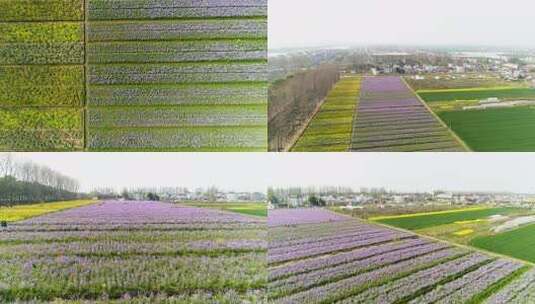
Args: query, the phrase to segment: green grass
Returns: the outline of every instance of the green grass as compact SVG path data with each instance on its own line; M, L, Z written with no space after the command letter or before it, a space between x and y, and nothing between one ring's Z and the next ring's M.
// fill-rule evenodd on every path
M427 102L448 101L480 100L495 97L501 99L530 99L535 98L535 89L531 88L498 88L494 89L478 89L456 90L442 90L418 92L418 93L423 100Z
M520 228L494 235L478 237L471 241L470 245L479 248L524 260L535 263L535 224L531 224Z
M490 109L482 110L453 111L443 112L438 114L443 121L474 151L487 151L496 152L509 151L514 152L535 151L535 107L517 107L513 108Z
M188 202L186 205L205 208L212 208L217 209L239 213L256 216L267 217L268 213L266 204L261 202L256 203L235 203L229 202L231 203L201 202L191 202L193 203Z
M308 126L291 151L297 152L302 151L347 151L349 148L352 130L353 117L358 100L360 83L360 77L347 77L340 80L327 96L326 100Z
M453 223L459 221L466 221L470 220L483 219L493 215L504 215L518 211L518 208L502 207L504 208L492 208L476 210L459 211L435 214L410 216L405 215L397 218L378 219L377 222L409 230L415 230Z

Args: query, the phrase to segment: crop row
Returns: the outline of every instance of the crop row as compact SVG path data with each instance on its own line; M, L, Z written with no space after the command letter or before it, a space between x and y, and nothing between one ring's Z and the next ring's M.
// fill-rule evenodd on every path
M412 300L409 304L426 303L467 303L473 298L499 281L505 278L523 266L522 264L502 259L487 264L455 280L441 286L419 297Z
M323 150L334 151L347 151L349 145L351 134L351 127L355 109L358 99L360 81L360 77L347 77L341 79L330 92L323 104L293 148L294 151L319 151Z
M235 105L227 106L207 105L203 106L155 107L132 107L90 108L87 112L87 127L174 127L201 126L265 126L267 120L266 105Z
M261 83L253 84L228 83L228 84L203 84L134 86L93 86L89 87L87 104L91 106L129 105L135 106L139 105L155 106L164 105L200 105L205 104L209 105L256 104L267 103L267 89L266 85Z
M33 22L29 23L0 23L0 44L17 43L36 43L51 44L58 43L79 42L83 42L84 30L83 23L79 22L47 22L37 23Z
M340 233L350 232L361 227L369 227L368 225L357 220L349 220L351 219L336 221L305 224L298 224L279 226L273 226L269 225L269 222L274 220L273 218L276 213L272 213L273 209L269 211L268 224L271 232L270 237L270 243L276 246L280 243L298 241L304 239L318 237L331 236Z
M178 240L185 241L198 241L216 239L226 240L253 239L263 239L266 226L257 226L253 230L253 226L239 225L230 226L219 224L219 225L198 223L197 225L191 225L186 229L182 229L178 227L174 230L170 230L162 231L149 229L145 230L136 229L130 230L92 230L90 225L87 230L82 226L74 226L70 230L52 231L29 231L7 232L2 231L0 235L0 243L7 244L25 244L52 243L56 242L60 244L63 242L94 242L98 241L109 242L157 242Z
M118 65L97 65L89 66L88 75L88 80L90 85L109 84L165 84L188 83L240 82L257 81L266 81L266 64L262 62L239 62L237 63L182 63L166 64Z
M399 77L368 77L363 80L361 91L361 95L353 128L353 137L350 148L354 151L403 151L434 150L441 151L462 150L461 145L455 140L446 127L442 125L412 93Z
M54 21L58 20L65 21L79 21L83 20L83 0L49 0L45 1L25 0L0 0L0 22L5 21Z
M108 22L90 22L87 31L88 42L111 41L177 40L194 39L245 39L250 38L265 39L267 36L267 21L264 19L225 19L215 20L173 20L133 22L120 21Z
M316 286L354 276L360 273L392 264L411 259L444 249L448 246L441 244L431 244L389 252L339 265L296 275L269 283L270 296L285 295L310 288Z
M322 303L339 300L350 296L363 290L372 285L389 280L393 278L438 264L459 256L460 251L451 249L439 251L426 255L373 270L330 283L322 285L278 299L277 303L285 304L310 303Z
M173 128L117 128L107 129L93 128L88 130L88 135L87 140L88 144L87 148L91 150L148 150L197 151L212 151L216 150L229 151L265 151L267 145L266 140L266 127L195 127Z
M123 0L119 1L89 0L88 14L89 20L139 19L180 18L203 18L226 17L267 17L267 0L211 0L199 2L190 0L186 1L176 0Z
M535 299L535 270L533 269L526 272L490 297L485 303L488 304L499 304L504 303L521 304L532 303Z
M352 303L368 303L372 302L379 303L393 303L404 299L418 291L427 287L435 285L448 280L448 277L454 276L468 272L472 269L488 261L489 257L479 254L471 254L471 255L443 263L427 269L422 270L395 281L368 289L357 295L347 298L339 303L341 304Z
M352 243L352 242L378 238L391 235L393 231L382 229L376 232L370 233L363 232L363 233L356 232L342 237L338 237L334 236L323 240L311 241L294 245L284 247L272 248L270 245L270 254L275 255L280 255L288 253L297 251L310 250L317 248L321 248L326 246L337 245L341 245L345 243Z
M488 88L482 88L478 89L458 90L442 90L418 92L418 96L419 94L425 102L450 101L480 100L490 98L495 98L512 100L517 99L531 99L535 98L535 89L531 88L500 88L496 89Z
M278 267L272 267L270 270L269 280L271 281L290 276L325 268L332 267L356 261L391 252L398 252L401 250L411 248L428 244L430 242L420 239L410 239L406 240L382 244L370 247L358 248L354 250L334 254L326 256L322 256L314 258L283 265Z
M17 43L11 44L0 44L0 64L6 65L25 64L83 64L84 60L84 47L82 43L57 43L55 44Z
M385 230L380 228L372 226L362 225L361 226L357 226L352 229L344 230L336 234L320 236L304 238L297 239L286 241L274 241L270 242L270 248L276 249L294 246L304 244L316 242L320 242L332 240L338 240L350 237L352 237L357 234L360 236L365 235L373 235L382 233Z
M88 45L87 52L87 59L89 63L138 63L163 62L179 62L212 61L249 60L265 60L267 56L267 46L265 40L248 39L246 40L226 40L194 41L165 41L159 42L155 41L131 42L112 42L92 43Z
M411 236L405 233L387 232L383 235L380 235L376 237L372 237L368 239L355 239L355 240L327 245L320 247L312 247L308 248L304 246L298 250L275 255L270 253L267 261L271 264L286 262L320 255L332 252L354 249L356 248L370 246L392 241L399 240L411 237Z
M221 286L230 289L245 290L263 287L265 280L265 273L260 270L265 253L250 253L237 256L198 257L194 256L161 257L155 256L105 257L88 257L68 256L33 258L1 259L0 264L3 274L10 274L9 288L0 291L0 297L6 300L21 299L19 300L66 298L97 298L104 294L111 298L120 298L126 293L134 290L139 294L148 294L159 291L174 294L186 293L193 289L221 290Z

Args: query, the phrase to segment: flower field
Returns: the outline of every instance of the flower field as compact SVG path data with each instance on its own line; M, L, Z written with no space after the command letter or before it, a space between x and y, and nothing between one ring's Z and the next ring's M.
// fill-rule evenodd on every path
M271 303L481 303L498 297L502 299L522 292L522 286L533 283L533 273L529 276L523 274L529 268L525 264L504 258L500 258L424 238L411 233L391 229L342 216L333 219L333 213L320 209L270 210L268 255L269 271L268 296ZM314 221L308 216L313 212ZM280 220L271 219L280 216Z
M4 221L11 222L18 221L37 216L43 215L47 213L59 211L71 208L75 208L95 203L95 201L91 200L78 200L76 201L68 201L62 202L44 203L36 204L18 205L11 207L0 207L0 221Z
M345 77L340 80L331 91L319 111L314 117L292 149L294 152L305 151L311 152L314 151L328 151L332 152L337 151L347 151L350 143L354 113L358 101L360 81L360 77Z
M241 0L237 1L217 0L202 1L150 0L143 1L133 0L112 1L90 0L88 4L87 49L88 69L87 73L88 91L86 127L87 125L87 149L93 150L237 151L267 150L267 126L266 60L267 2L263 0Z
M25 0L0 0L0 150L49 151L53 150L130 151L267 151L267 0L209 0L205 1L159 0L51 0L46 2Z
M83 107L85 95L84 76L84 13L82 0L18 1L0 0L0 150L22 150L26 151L43 150L83 150Z
M351 151L411 152L416 151L464 151L462 144L456 140L450 132L425 106L399 77L385 76L387 77L367 77L363 79L361 86L361 93L354 124L351 145Z
M246 302L255 303L263 301L267 279L266 258L266 235L265 222L259 218L214 210L181 206L174 204L154 202L128 202L107 201L49 214L10 224L0 230L0 298L2 302L23 301L49 301L58 300L75 303L89 302L94 303L236 303Z

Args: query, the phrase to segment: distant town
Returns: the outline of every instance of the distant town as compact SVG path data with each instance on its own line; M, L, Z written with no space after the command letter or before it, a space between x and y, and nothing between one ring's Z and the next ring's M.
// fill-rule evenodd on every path
M405 75L415 75L415 79L424 79L431 77L436 80L454 78L480 77L485 78L492 76L509 81L530 81L535 87L535 49L508 49L483 47L479 48L472 47L458 48L418 47L324 47L322 48L309 48L270 50L269 67L271 80L283 78L300 70L304 70L327 63L337 64L343 72L376 75L388 75L392 74Z
M376 208L386 208L390 206L441 205L469 205L492 204L530 208L535 208L535 194L507 193L475 192L457 191L447 191L437 190L429 192L420 192L406 193L386 190L382 188L364 188L356 191L346 188L342 190L338 188L328 189L291 188L285 189L272 189L268 190L268 205L270 209L279 208L292 208L322 206L333 207L342 207L348 209L354 209L363 208L366 206L372 206Z

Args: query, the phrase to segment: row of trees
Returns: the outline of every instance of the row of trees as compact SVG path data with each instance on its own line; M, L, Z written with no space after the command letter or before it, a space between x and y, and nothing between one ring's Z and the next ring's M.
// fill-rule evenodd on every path
M7 153L5 154L0 154L0 204L4 205L65 200L68 200L77 198L80 186L77 180L62 174L48 167L29 161L23 161L15 159L12 154Z
M278 81L270 85L268 92L269 106L268 128L269 132L269 147L270 151L283 151L289 149L315 112L334 85L340 78L339 68L335 65L327 64L317 68L295 74L282 81Z

